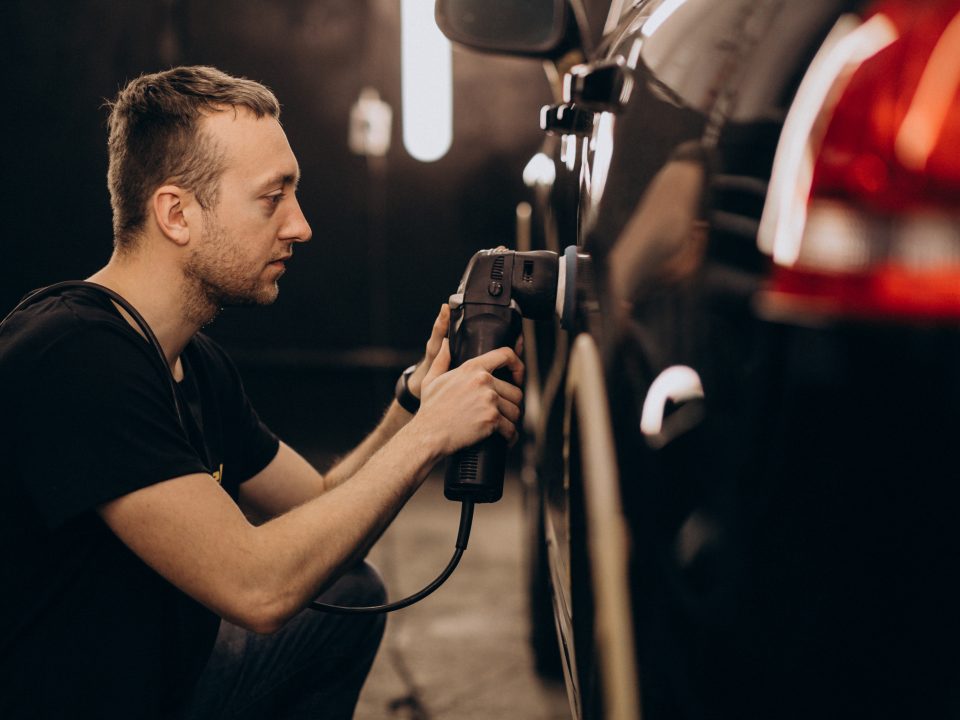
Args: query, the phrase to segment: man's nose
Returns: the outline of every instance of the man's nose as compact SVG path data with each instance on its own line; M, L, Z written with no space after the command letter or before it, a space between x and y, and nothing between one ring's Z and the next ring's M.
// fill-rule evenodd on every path
M290 209L290 213L282 228L281 237L282 239L294 242L306 242L310 240L312 236L312 230L303 213L298 200L295 196L293 199L293 205Z

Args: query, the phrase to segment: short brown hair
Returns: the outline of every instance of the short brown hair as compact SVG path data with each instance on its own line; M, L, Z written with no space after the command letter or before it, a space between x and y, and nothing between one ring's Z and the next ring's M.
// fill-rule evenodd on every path
M257 82L231 76L213 67L194 66L176 68L153 74L145 74L127 84L110 104L108 153L109 157L108 184L113 212L114 245L117 250L131 249L145 222L147 203L153 191L166 182L174 182L192 191L203 209L216 205L219 181L223 168L223 154L212 139L199 131L199 121L204 113L215 112L228 107L246 107L259 118L266 116L279 118L280 110L278 100L268 88Z

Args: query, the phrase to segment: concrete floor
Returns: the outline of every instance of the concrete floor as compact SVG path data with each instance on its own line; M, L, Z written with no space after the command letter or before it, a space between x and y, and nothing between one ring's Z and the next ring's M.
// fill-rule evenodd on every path
M430 597L389 617L383 645L359 700L355 720L490 720L567 720L570 716L563 684L544 684L534 673L529 647L524 562L522 493L517 478L508 476L503 500L494 504L477 506L469 545L454 575ZM408 596L430 582L443 569L452 554L458 525L460 505L443 499L441 474L434 472L370 553L369 560L381 570L393 600Z

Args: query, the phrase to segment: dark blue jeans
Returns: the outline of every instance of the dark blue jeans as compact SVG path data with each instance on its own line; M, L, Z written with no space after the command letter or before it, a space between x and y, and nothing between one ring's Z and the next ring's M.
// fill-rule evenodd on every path
M385 623L385 615L336 615L306 609L298 614L279 631L270 635L259 635L222 621L214 649L181 716L185 720L224 718L267 718L280 720L309 719L339 720L352 718L359 693L378 649ZM385 590L380 576L372 566L365 562L345 574L317 599L329 603L347 605L371 605L385 602Z

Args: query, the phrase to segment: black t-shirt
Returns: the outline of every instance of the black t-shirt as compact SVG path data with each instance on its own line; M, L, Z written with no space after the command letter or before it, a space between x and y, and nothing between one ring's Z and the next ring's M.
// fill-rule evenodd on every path
M150 569L111 532L95 511L101 504L149 485L192 473L212 473L235 500L241 483L263 469L277 453L278 439L259 421L246 396L236 370L222 350L208 338L197 334L182 354L184 377L178 388L186 414L186 434L178 419L169 384L152 354L157 352L121 317L107 297L88 289L69 289L57 297L41 300L14 315L0 330L0 607L0 717L159 717L184 696L204 664L216 634L219 618Z

